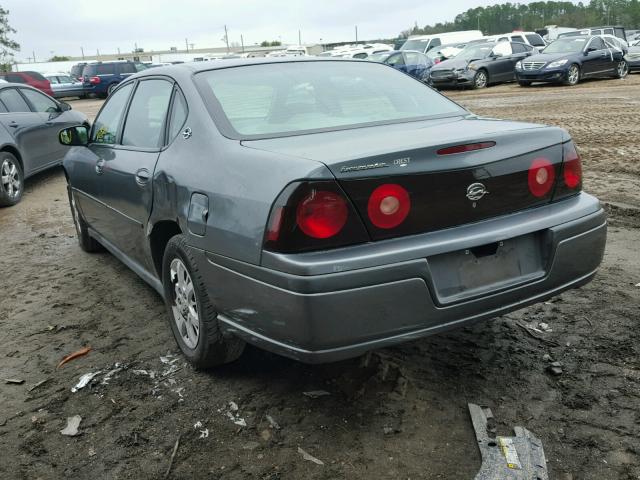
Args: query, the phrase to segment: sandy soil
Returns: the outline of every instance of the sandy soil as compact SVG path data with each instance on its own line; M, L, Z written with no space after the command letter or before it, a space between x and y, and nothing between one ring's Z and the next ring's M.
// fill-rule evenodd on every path
M490 406L497 418L499 433L510 434L512 425L525 425L543 440L552 479L640 479L640 308L640 254L640 167L638 161L640 74L623 80L592 81L573 88L500 86L477 92L446 92L477 114L560 125L571 131L583 155L587 190L598 195L611 209L609 240L603 266L593 283L530 308L471 327L332 365L308 366L251 348L238 362L212 372L197 372L184 363L175 346L159 296L109 254L86 255L77 247L60 169L29 179L25 198L17 207L0 210L0 457L0 479L163 478L176 442L180 439L169 477L225 479L471 479L481 464L466 406L469 401ZM552 330L540 341L526 335L517 322L535 325L546 321ZM56 365L65 354L90 345L92 352L56 370ZM60 433L72 415L81 415L80 435L68 438ZM102 371L88 387L71 393L81 374ZM561 376L547 374L545 353L564 365ZM100 101L74 101L75 108L95 115ZM302 392L325 389L330 395L311 399ZM300 448L324 462L322 466L303 458ZM4 383L6 377L25 381L20 385Z

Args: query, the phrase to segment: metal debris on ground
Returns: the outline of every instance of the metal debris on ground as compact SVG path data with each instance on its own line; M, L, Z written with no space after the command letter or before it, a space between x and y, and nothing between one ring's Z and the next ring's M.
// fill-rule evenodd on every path
M50 378L48 378L38 382L28 389L28 392L31 392L35 390L46 383L52 379Z
M302 456L304 460L310 461L317 464L318 465L324 465L324 462L313 456L308 453L300 447L298 447L298 451Z
M470 403L468 406L482 458L482 465L474 480L548 480L548 474L542 442L530 431L522 427L514 427L515 437L496 436L493 414L489 408Z
M24 381L23 379L8 378L4 379L5 383L6 384L10 384L21 385L25 382Z
M82 416L77 415L67 418L67 424L64 429L60 431L61 434L67 436L76 436L80 434L78 429L80 424L82 420Z
M169 464L164 476L165 479L168 478L172 468L179 446L181 438L181 435L179 435L176 441L171 455Z
M92 349L90 347L86 347L65 356L58 364L56 368L57 369L61 368L64 364L68 363L68 362L85 355L89 353Z
M266 415L266 418L270 425L272 429L278 430L281 428L277 421L270 415Z
M102 373L102 370L99 370L99 371L87 373L81 376L78 382L71 390L74 394L75 393L79 390L87 386L95 377L101 373Z
M314 390L316 391L311 391L303 392L303 395L307 396L307 397L315 399L324 396L332 395L330 394L331 393L324 390Z
M230 401L229 403L229 407L230 411L235 412L237 412L239 409L238 405L233 401Z
M246 421L242 418L240 418L236 413L235 417L234 414L230 411L229 410L226 414L229 419L235 424L242 427L246 427L247 425Z
M549 364L551 365L547 366L547 371L556 376L562 375L563 371L563 364L560 362L555 361Z

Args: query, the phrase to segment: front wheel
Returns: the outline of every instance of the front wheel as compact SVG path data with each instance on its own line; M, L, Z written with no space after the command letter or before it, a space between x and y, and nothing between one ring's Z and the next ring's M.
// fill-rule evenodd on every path
M164 252L162 276L165 298L171 329L177 343L185 357L197 368L209 368L233 361L240 357L245 347L244 341L234 337L225 337L220 328L216 311L211 301L196 261L189 252L184 235L176 235L168 243Z
M629 68L627 63L625 60L621 60L618 64L616 70L616 78L617 78L621 79L626 77L629 71Z
M0 207L12 206L16 204L21 200L23 192L24 178L22 167L13 154L4 151L0 153Z
M566 85L573 86L577 84L579 82L580 78L580 70L577 64L572 64L569 68L565 82Z
M476 89L481 89L487 87L488 83L488 76L486 71L484 70L479 70L475 75L473 81L473 88Z

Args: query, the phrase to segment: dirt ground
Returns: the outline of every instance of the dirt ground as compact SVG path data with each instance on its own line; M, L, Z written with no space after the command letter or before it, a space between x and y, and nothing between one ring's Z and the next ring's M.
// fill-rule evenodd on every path
M510 434L512 426L524 425L543 440L551 479L640 479L640 286L640 155L640 73L626 79L585 82L574 88L550 86L529 88L506 85L475 92L447 92L453 99L481 115L561 125L572 133L584 158L585 189L600 197L610 212L609 238L604 263L592 283L543 303L469 328L424 339L337 364L309 366L250 348L238 362L211 372L196 372L179 356L158 295L110 254L84 254L77 245L66 198L64 176L59 168L29 180L22 204L0 213L0 479L72 478L139 479L164 477L179 439L169 478L252 479L472 479L481 464L467 408L468 401L490 406L495 414L499 433ZM551 330L539 340L527 335L517 322L534 326L545 321ZM56 365L65 354L89 345L93 351L56 370ZM82 416L78 437L61 436L67 417ZM91 384L73 394L71 389L84 373L102 371ZM72 101L73 108L95 115L100 101ZM557 377L547 373L547 355L563 364L563 373ZM325 390L329 395L311 399L302 392ZM324 466L305 459L298 448L322 461ZM5 378L24 380L24 384L5 384Z

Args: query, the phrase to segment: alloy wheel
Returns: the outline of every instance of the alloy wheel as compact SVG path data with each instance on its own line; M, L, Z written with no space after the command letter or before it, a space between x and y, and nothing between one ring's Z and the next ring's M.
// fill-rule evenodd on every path
M628 73L628 66L627 62L623 60L619 62L617 69L617 73L619 78L624 78Z
M173 286L174 296L172 306L173 317L182 340L187 347L191 349L195 349L198 343L200 330L200 326L197 299L193 283L188 271L183 262L178 258L174 258L170 265L170 280Z
M486 87L487 81L487 77L485 72L484 71L480 71L476 74L475 79L475 86L478 88L482 88Z
M20 193L21 189L21 185L18 168L11 159L5 159L4 160L0 169L0 182L9 199L14 200Z
M572 65L569 70L568 75L568 82L572 85L574 85L578 83L579 79L579 70L577 66L576 65Z

